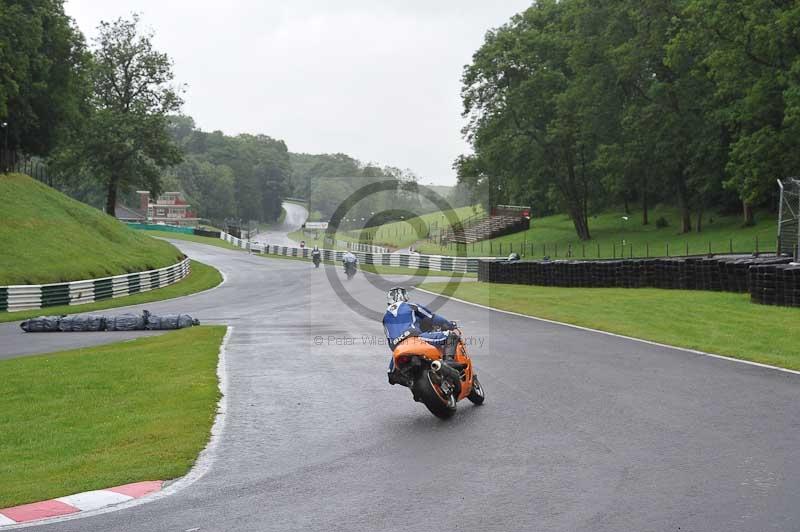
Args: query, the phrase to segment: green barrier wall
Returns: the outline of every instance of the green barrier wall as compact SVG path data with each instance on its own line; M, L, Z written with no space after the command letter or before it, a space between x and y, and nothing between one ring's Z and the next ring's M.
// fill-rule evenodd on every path
M182 227L166 225L154 224L127 223L127 225L133 229L142 230L162 231L169 232L190 234L194 234L194 229L190 227Z

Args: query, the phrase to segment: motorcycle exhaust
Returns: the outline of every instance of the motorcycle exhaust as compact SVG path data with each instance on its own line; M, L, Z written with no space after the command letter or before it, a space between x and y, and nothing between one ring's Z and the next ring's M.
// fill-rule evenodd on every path
M430 368L433 372L443 377L449 378L455 382L461 381L460 373L456 370L447 365L443 364L440 360L435 360L431 362Z
M461 378L459 372L447 365L441 364L443 363L439 360L432 361L430 366L431 370L441 378L445 379L451 382L455 388L455 392L454 393L457 398L460 394L461 388Z

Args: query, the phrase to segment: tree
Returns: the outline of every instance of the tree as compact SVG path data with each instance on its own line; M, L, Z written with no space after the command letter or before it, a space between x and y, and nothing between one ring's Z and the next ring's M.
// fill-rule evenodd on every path
M744 224L754 224L752 207L764 202L774 195L775 179L797 174L800 163L800 59L800 40L797 29L800 25L800 3L789 1L755 0L746 2L707 0L691 0L686 8L695 24L686 32L685 39L697 41L706 40L710 49L703 61L714 84L715 103L729 139L729 159L726 166L725 186L737 192L741 200Z
M227 136L222 131L207 132L197 129L191 117L183 116L171 116L169 126L170 134L184 152L185 162L177 167L174 172L179 178L182 189L198 207L201 216L219 221L225 218L238 217L245 220L274 221L280 216L282 202L288 191L290 171L290 164L288 150L284 142L265 135L242 134L235 137Z
M596 197L600 177L592 165L600 140L607 137L617 121L620 104L619 90L598 41L602 40L610 10L582 2L560 2L548 0L539 2L499 29L488 33L484 45L473 55L473 61L464 71L462 95L467 126L464 131L475 151L475 160L461 159L458 163L462 171L470 167L479 169L491 178L488 192L490 201L521 201L527 191L536 191L540 197L549 190L556 190L560 206L570 215L578 237L584 241L590 238L588 215L592 198Z
M556 210L569 213L579 238L589 239L588 211L622 203L627 212L630 201L638 197L643 209L642 223L647 225L649 205L663 199L679 206L682 232L701 226L706 210L729 201L722 184L739 192L748 214L748 205L764 202L775 176L800 166L800 85L797 28L800 23L800 3L757 0L751 3L705 0L541 0L497 30L490 31L463 75L464 116L469 120L464 132L475 153L457 160L459 179L492 203L507 201L531 203L539 213Z
M94 91L91 101L92 109L81 129L76 153L106 187L106 213L114 215L119 191L133 186L147 188L155 195L160 192L162 170L181 161L181 154L168 132L168 115L179 110L182 102L177 89L170 84L173 80L172 63L166 54L156 51L152 45L152 34L140 33L138 16L134 15L131 20L119 19L111 23L102 22L99 27L91 69L91 79Z
M6 161L0 162L3 167L8 160L16 160L18 151L28 155L47 156L65 134L65 128L78 119L89 91L87 77L88 56L82 35L73 25L64 12L62 0L0 0L0 122L7 122L9 155L4 153Z

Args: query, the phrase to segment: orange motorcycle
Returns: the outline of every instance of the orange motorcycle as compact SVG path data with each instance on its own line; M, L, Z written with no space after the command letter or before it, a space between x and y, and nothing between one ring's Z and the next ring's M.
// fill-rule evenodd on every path
M449 418L455 413L457 402L466 398L478 406L485 401L484 391L473 369L472 361L467 354L460 330L456 329L458 340L454 359L444 359L440 349L415 336L410 336L402 340L395 348L393 352L394 365L393 382L410 388L415 401L421 402L438 418Z

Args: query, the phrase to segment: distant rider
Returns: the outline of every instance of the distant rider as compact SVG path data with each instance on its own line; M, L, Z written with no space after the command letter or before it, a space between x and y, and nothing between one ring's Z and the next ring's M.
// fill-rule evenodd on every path
M342 259L345 269L347 269L349 264L355 267L358 263L358 258L350 251L348 251L343 254Z
M454 359L458 338L457 334L453 331L456 327L456 323L432 312L424 306L409 302L407 291L401 287L394 287L387 294L387 300L388 306L382 321L390 350L394 350L401 341L408 337L414 336L439 348L443 353L445 359ZM390 384L396 384L393 379L394 361L392 356L388 371ZM441 329L435 332L435 328Z

